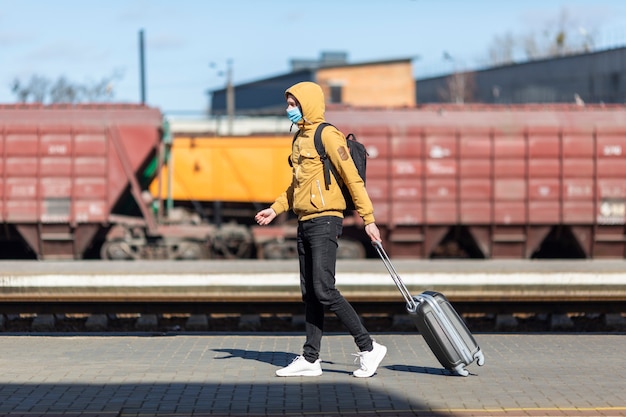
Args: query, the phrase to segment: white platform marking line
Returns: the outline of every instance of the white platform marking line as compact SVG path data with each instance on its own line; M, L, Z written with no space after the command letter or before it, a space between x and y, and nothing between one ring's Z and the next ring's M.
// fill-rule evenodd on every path
M288 287L299 285L299 275L295 273L279 273L243 274L239 273L225 274L183 274L179 275L163 274L137 274L119 275L91 274L56 275L51 274L39 275L0 276L0 287L163 287L200 286L249 287L259 286ZM599 286L626 285L626 273L481 273L431 273L417 274L401 274L404 284L421 286L438 285L472 286L523 285L586 285ZM337 273L337 286L367 286L394 285L390 277L385 273Z

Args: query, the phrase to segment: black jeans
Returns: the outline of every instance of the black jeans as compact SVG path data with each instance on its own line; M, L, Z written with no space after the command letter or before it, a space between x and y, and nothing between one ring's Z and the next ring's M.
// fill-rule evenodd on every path
M354 338L356 344L360 351L372 351L372 340L356 312L335 287L335 273L338 239L342 232L342 219L335 216L324 216L298 223L297 244L299 259L302 297L305 304L305 321L306 339L303 349L303 356L311 363L318 359L324 327L324 316L326 307L336 315Z

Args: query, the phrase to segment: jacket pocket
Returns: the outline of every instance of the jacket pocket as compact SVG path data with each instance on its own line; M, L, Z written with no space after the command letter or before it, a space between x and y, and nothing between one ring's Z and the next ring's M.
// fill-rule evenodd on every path
M323 188L319 179L317 179L311 184L310 195L310 199L312 206L318 209L325 207L325 199L323 193Z

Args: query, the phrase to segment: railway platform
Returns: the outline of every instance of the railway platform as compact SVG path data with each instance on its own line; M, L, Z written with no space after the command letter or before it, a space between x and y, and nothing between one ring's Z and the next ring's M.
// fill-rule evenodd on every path
M3 334L0 338L0 415L37 417L188 416L507 416L626 416L626 334L508 334L480 333L475 335L485 354L485 366L470 365L468 377L455 376L442 369L418 333L395 334L375 333L376 340L388 347L388 353L374 378L361 379L352 377L354 345L350 336L342 333L327 334L322 345L323 374L318 377L279 378L274 375L275 370L285 365L300 351L304 336L300 334L264 333L238 333L170 334L127 333L123 334L83 334L43 335Z
M75 303L85 300L102 302L124 300L134 303L161 301L228 303L258 300L301 302L297 260L271 261L240 260L234 261L216 261L173 262L169 261L124 262L76 261L56 262L30 262L10 261L0 262L0 303L23 306L25 302L38 301L49 303ZM432 261L398 260L393 263L409 289L414 293L426 288L444 292L453 302L472 301L492 302L499 300L507 302L512 299L543 300L557 297L560 301L605 302L612 300L622 301L626 299L626 271L622 260L589 261L585 260L515 261L511 260L493 261L460 260ZM397 304L399 295L382 263L377 258L357 261L340 261L337 265L337 286L352 302L388 300Z

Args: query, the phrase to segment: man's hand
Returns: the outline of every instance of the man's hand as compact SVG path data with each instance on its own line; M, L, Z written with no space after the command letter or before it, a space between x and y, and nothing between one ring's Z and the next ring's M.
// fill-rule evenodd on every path
M255 220L258 224L262 226L267 225L277 216L276 212L271 208L267 208L258 212L255 216Z
M373 242L374 241L381 242L380 232L378 228L375 223L371 223L365 226L365 230L367 234Z

